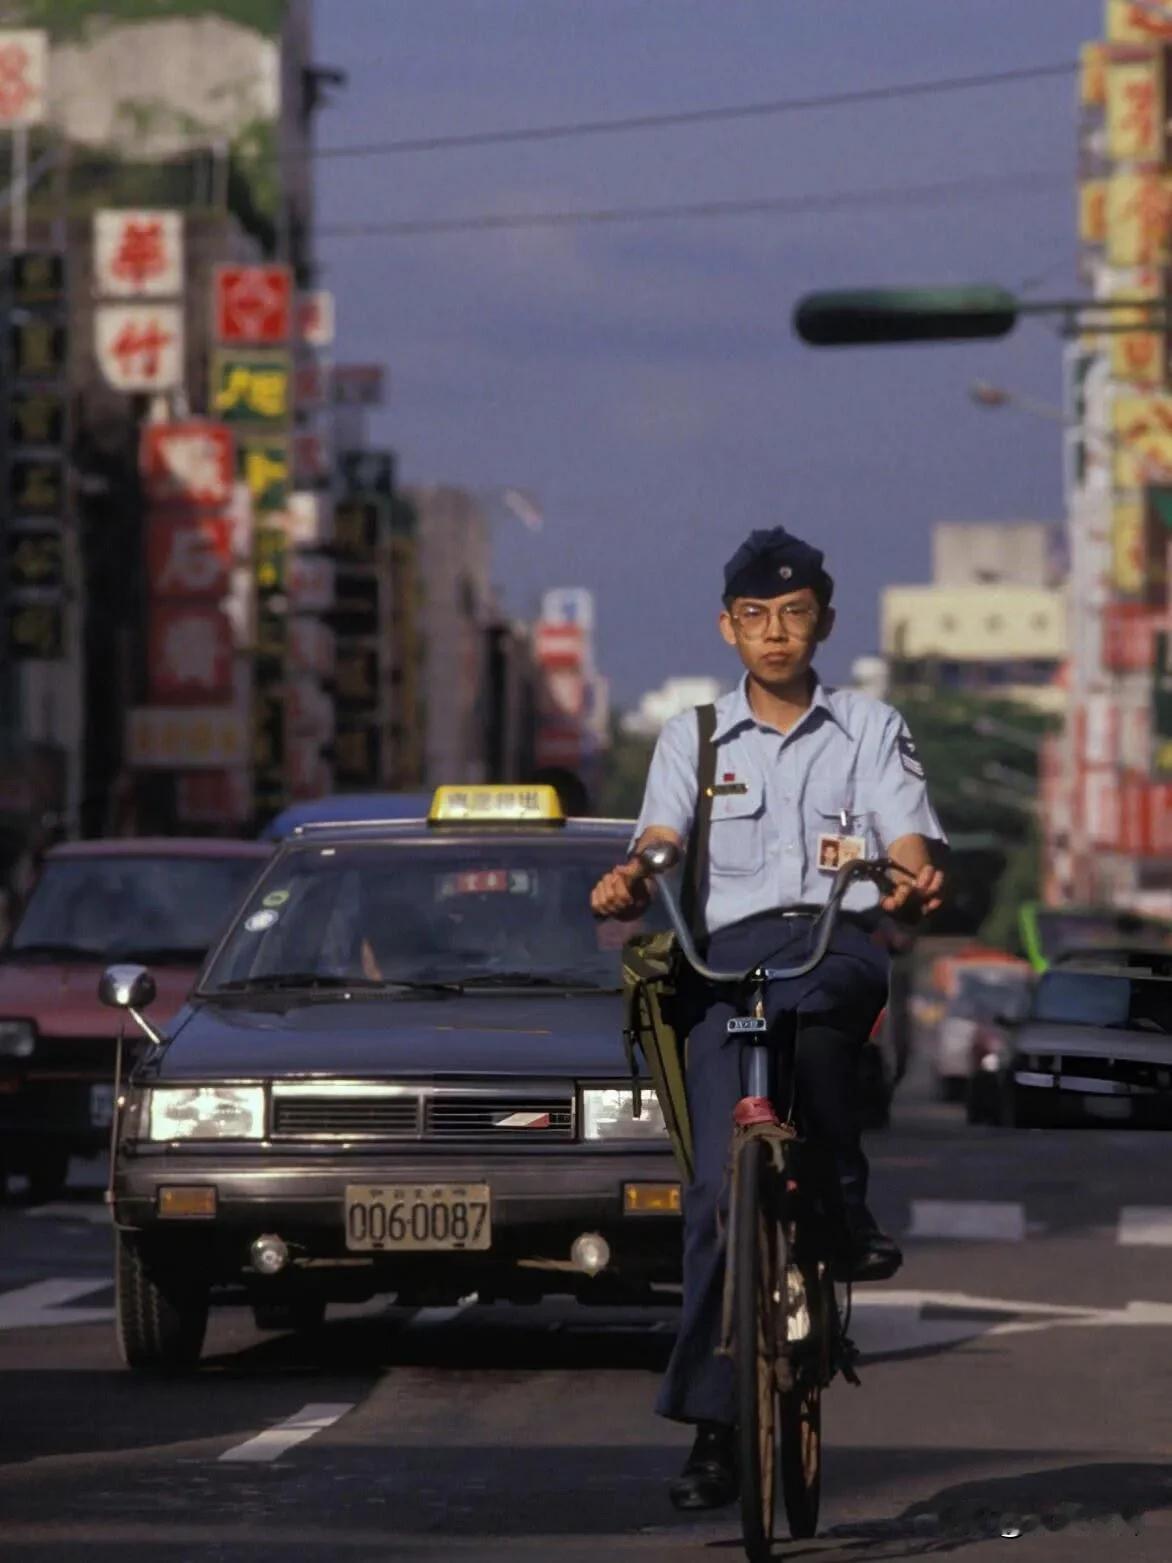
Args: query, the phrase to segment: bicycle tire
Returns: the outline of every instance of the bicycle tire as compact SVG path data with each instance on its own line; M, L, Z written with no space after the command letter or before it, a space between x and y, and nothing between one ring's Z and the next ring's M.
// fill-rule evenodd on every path
M761 1139L745 1139L738 1152L732 1231L734 1322L733 1347L737 1401L740 1502L744 1548L750 1563L763 1563L772 1556L779 1482L778 1417L775 1365L776 1309L784 1305L785 1239L778 1223L768 1217L764 1195L768 1164L768 1148Z
M821 1456L821 1386L816 1382L801 1382L779 1396L778 1421L780 1440L780 1471L784 1505L791 1537L796 1540L813 1538L817 1532L820 1502Z

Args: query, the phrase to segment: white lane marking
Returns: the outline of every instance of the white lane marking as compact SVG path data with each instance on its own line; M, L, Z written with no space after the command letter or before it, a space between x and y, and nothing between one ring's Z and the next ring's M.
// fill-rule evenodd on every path
M1172 1207L1146 1206L1128 1206L1120 1209L1117 1230L1117 1243L1123 1246L1172 1246Z
M45 1218L108 1225L112 1219L112 1212L109 1206L78 1202L60 1202L32 1207L23 1212L26 1218Z
M1024 1205L1018 1202L926 1200L915 1200L911 1205L912 1223L906 1235L911 1238L941 1238L955 1240L1020 1242L1026 1238L1026 1218Z
M219 1456L219 1462L240 1463L267 1463L275 1460L283 1453L339 1421L356 1403L310 1403L293 1415L252 1438L227 1450Z
M872 1356L960 1344L968 1340L1042 1332L1057 1328L1118 1328L1141 1327L1172 1328L1172 1303L1132 1301L1121 1308L1100 1308L976 1296L971 1294L892 1289L854 1298L852 1335L864 1355ZM996 1318L1009 1312L1022 1315L1014 1319ZM939 1310L935 1317L924 1317L927 1310Z
M109 1280L92 1277L85 1278L54 1278L0 1293L0 1330L36 1327L86 1324L110 1321L114 1315L113 1308L67 1308L63 1306L82 1296L109 1289Z

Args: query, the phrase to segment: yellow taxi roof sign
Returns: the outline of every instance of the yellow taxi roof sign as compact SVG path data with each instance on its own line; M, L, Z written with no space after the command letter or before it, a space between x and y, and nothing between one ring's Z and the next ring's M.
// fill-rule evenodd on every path
M445 785L436 789L428 816L428 824L507 824L518 823L563 825L565 818L556 789L549 785Z

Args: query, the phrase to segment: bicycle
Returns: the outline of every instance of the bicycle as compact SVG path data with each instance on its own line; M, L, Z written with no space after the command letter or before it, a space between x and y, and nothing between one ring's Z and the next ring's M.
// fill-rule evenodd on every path
M816 1535L821 1483L821 1395L838 1373L857 1385L856 1351L849 1339L850 1290L841 1308L833 1279L844 1233L835 1231L836 1199L823 1196L809 1142L802 1139L795 1119L796 1093L791 1090L785 1121L778 1117L771 1088L765 994L769 981L798 979L813 970L827 954L848 888L856 882L871 882L888 891L900 866L887 860L851 860L837 871L827 903L817 919L813 953L796 968L755 967L743 972L715 971L700 958L673 887L663 876L679 861L679 849L668 843L652 843L638 855L645 877L656 879L682 954L698 975L716 985L737 987L743 1000L727 1028L749 1048L745 1095L736 1106L730 1148L731 1183L721 1351L732 1356L737 1397L741 1520L746 1555L754 1563L772 1557L778 1477L791 1536L802 1540Z

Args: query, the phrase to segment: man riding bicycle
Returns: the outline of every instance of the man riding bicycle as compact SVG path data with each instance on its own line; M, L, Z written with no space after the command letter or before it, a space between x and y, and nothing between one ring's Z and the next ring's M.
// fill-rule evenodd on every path
M842 1277L858 1281L887 1279L903 1262L896 1243L879 1229L867 1206L868 1164L861 1147L856 1095L860 1051L885 1001L890 959L880 928L884 914L912 922L939 907L944 879L931 860L929 840L944 841L913 742L899 713L862 693L824 687L813 668L814 653L834 629L833 586L820 550L778 528L753 532L726 564L720 631L746 667L743 681L715 705L713 780L705 800L699 798L700 713L686 712L665 723L653 756L630 859L601 878L590 897L594 914L626 920L642 916L652 891L635 854L655 840L681 846L692 832L701 802L710 808L706 862L695 919L711 966L800 965L840 864L881 851L908 873L888 896L863 883L851 888L827 958L804 978L771 985L766 1002L770 1033L782 1037L797 1015L796 1082L810 1136L834 1155L849 1246ZM662 1416L697 1425L695 1444L670 1496L680 1509L716 1508L736 1499L735 1399L731 1362L717 1353L721 1332L729 1122L742 1090L740 1049L725 1031L734 1009L728 996L696 983L687 995L686 1078L695 1172L684 1199L684 1289L681 1327L656 1409Z

